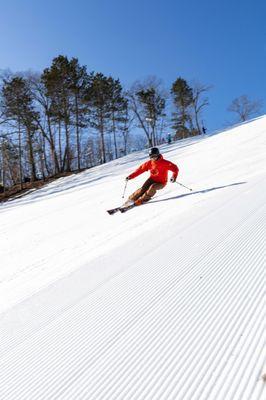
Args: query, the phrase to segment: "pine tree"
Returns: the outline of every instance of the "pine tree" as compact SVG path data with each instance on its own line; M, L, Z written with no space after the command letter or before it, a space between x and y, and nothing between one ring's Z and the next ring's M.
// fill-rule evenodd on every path
M73 95L73 101L72 108L74 116L74 124L76 132L77 161L78 170L82 169L81 168L81 154L80 131L81 128L85 128L88 124L88 108L84 100L88 88L90 83L90 78L88 74L85 66L80 66L77 58L72 58L70 62L70 90Z
M87 90L85 98L84 98L89 108L89 122L92 127L97 131L99 135L100 147L100 155L101 163L106 163L106 150L105 135L110 129L110 119L112 114L111 103L112 97L111 78L106 77L102 73L90 74L90 84Z
M124 101L124 105L121 116L120 125L120 129L123 141L124 148L120 150L123 155L126 155L128 150L127 145L128 147L129 135L130 129L132 125L134 120L134 116L130 113L129 102L125 97Z
M123 114L125 110L126 106L126 100L123 95L123 90L120 82L119 79L115 80L111 78L109 78L110 87L111 93L110 105L111 113L111 130L113 137L115 153L115 158L118 158L118 154L117 137L116 133L117 129L117 125L122 122L123 122L124 118Z
M171 93L173 97L173 101L176 111L172 113L172 119L173 123L172 128L175 130L177 138L184 138L189 136L189 129L186 124L190 124L190 129L192 124L189 108L193 102L193 91L185 80L179 77L173 84L171 89Z
M63 171L66 165L66 171L71 171L71 158L70 135L70 128L72 121L72 104L71 81L70 74L71 76L71 66L67 57L61 55L53 59L51 68L46 68L43 73L41 79L46 89L46 95L51 99L50 116L58 121L60 131L62 125L64 126L65 134L65 149L62 163L62 169Z

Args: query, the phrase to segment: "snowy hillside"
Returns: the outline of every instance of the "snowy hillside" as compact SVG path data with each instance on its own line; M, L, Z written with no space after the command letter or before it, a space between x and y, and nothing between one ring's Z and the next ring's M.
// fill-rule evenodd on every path
M188 139L160 148L165 158L177 164L180 170L177 180L194 189L190 192L175 183L170 183L151 202L122 214L108 215L106 209L120 205L126 176L147 159L146 152L139 152L53 183L20 199L0 205L0 400L74 400L147 400L261 400L266 398L266 383L262 380L266 371L264 341L265 337L265 292L266 116L215 135ZM139 187L148 175L144 174L128 183L127 196Z

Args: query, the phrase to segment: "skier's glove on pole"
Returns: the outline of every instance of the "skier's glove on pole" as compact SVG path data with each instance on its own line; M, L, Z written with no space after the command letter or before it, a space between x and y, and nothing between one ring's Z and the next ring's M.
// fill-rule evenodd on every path
M177 182L176 181L176 178L172 177L171 177L170 181L173 183Z
M130 180L130 177L129 176L125 178L126 181Z

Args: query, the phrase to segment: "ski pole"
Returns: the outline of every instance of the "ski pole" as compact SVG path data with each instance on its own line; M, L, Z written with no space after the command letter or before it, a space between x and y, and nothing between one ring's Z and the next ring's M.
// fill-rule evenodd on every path
M176 183L185 188L191 191L194 190L186 186L181 183L176 181Z
M122 197L123 198L124 198L127 186L128 180L126 180L126 181L123 194Z

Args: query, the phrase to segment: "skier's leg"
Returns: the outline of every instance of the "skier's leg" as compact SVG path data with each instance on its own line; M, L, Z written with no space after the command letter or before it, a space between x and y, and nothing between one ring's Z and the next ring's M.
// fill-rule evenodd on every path
M133 193L129 196L128 200L135 201L143 195L150 187L150 186L154 184L154 181L149 178L144 183L141 188L138 189Z
M160 190L164 188L165 186L165 184L159 183L153 183L145 192L145 193L136 200L136 205L139 205L148 201L156 194L157 190Z

